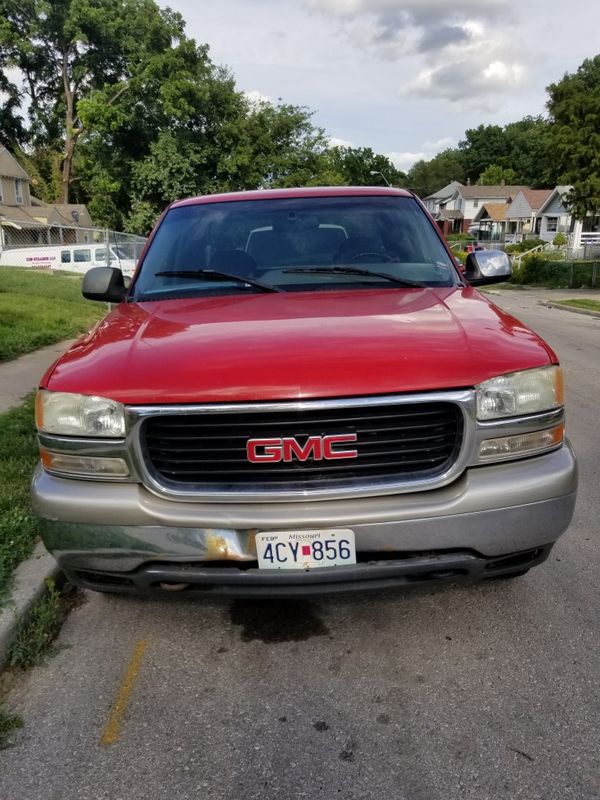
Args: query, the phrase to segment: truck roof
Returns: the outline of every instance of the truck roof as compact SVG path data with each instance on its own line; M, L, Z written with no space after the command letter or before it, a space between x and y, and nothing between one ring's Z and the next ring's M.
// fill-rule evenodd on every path
M263 200L306 197L351 196L389 196L412 197L411 193L407 190L393 187L367 187L363 186L355 187L339 186L337 187L313 187L261 190L254 190L206 195L176 201L172 204L171 208L200 204L220 202L235 202L251 200Z

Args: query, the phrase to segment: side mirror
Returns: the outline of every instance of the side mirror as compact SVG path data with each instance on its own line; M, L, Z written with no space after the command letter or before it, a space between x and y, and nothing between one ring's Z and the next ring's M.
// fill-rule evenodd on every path
M82 290L83 295L86 299L105 302L118 303L125 297L127 290L124 279L123 273L118 269L110 267L95 267L90 269L85 273L83 281Z
M504 251L496 250L480 250L471 253L467 256L466 265L464 276L470 284L476 286L496 283L508 280L512 274L512 266L510 258Z

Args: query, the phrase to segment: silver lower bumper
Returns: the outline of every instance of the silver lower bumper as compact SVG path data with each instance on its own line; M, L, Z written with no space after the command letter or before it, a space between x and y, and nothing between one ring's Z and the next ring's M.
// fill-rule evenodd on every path
M351 527L355 533L357 553L422 553L432 551L471 551L491 559L550 545L567 529L573 513L577 483L576 461L569 445L549 454L521 461L469 469L453 484L437 490L392 496L310 502L264 503L236 503L176 502L157 497L138 484L70 480L54 477L38 468L33 480L33 506L42 519L43 541L64 569L128 572L153 562L190 563L230 562L233 566L256 561L254 538L258 530L297 529L321 527Z

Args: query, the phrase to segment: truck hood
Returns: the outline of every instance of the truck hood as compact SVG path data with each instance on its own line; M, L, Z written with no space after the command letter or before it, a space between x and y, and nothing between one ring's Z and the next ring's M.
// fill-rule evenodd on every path
M536 334L471 288L449 288L353 290L302 293L237 295L121 304L60 358L44 376L41 386L54 390L103 396L130 404L225 402L359 396L469 387L498 374L557 362L555 355Z

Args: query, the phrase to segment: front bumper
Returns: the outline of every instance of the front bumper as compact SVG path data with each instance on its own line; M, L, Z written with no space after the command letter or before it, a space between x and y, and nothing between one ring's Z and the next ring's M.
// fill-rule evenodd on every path
M410 582L410 574L428 574L431 580L463 575L474 577L490 574L489 564L503 558L517 559L510 568L520 569L518 556L537 564L568 526L573 513L577 483L576 460L569 444L551 453L521 461L471 468L449 487L411 494L312 502L242 503L175 502L156 496L138 484L59 479L38 468L33 481L33 506L42 521L43 540L65 571L77 582L85 584L91 574L104 574L115 590L145 590L164 583L190 583L206 590L239 595L255 594L260 586L273 588L271 594L295 594L304 591L329 591L335 583L340 588L381 588L380 581ZM359 565L329 570L297 571L256 570L255 533L261 530L349 527L354 529ZM130 583L117 580L129 573Z

